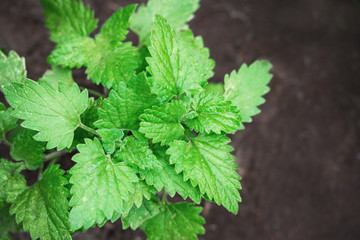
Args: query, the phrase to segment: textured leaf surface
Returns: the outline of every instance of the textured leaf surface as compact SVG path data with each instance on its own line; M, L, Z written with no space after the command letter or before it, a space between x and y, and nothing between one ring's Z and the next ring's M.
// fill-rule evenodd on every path
M225 91L224 95L226 99L232 101L233 105L237 106L240 111L240 113L243 122L250 122L252 121L251 117L261 112L257 106L258 106L266 102L262 96L267 93L270 89L267 85L272 78L272 74L268 73L271 68L271 64L267 61L263 60L264 61L256 61L248 67L246 64L242 65L238 72L234 71L229 75L225 75Z
M206 193L210 199L214 199L217 204L221 204L232 213L236 214L238 210L238 204L241 200L238 190L241 189L240 181L240 177L236 172L237 166L232 156L229 152L233 150L232 146L227 145L230 141L230 139L222 135L211 134L207 135L200 135L188 142L177 140L170 144L170 147L166 153L170 155L170 163L175 165L176 172L183 172L185 181L189 179L194 187L198 185L202 194Z
M120 149L116 154L117 158L118 157L128 165L136 168L143 169L148 169L160 167L156 157L153 153L149 147L147 140L139 140L133 136L129 136L124 139L123 145Z
M72 76L72 72L71 69L56 67L57 66L52 66L52 69L45 72L45 73L42 78L43 80L48 82L49 83L56 89L58 88L58 83L61 82L62 82L70 86L71 85L72 85L74 81Z
M18 119L10 115L13 111L13 109L11 108L6 109L6 108L4 104L0 102L0 140L3 139L4 134L9 131L17 127L17 121Z
M174 140L184 135L184 129L180 122L181 122L187 111L186 106L182 101L173 101L170 103L163 104L159 106L155 106L150 109L147 109L144 114L140 115L140 127L139 131L144 134L147 138L151 138L154 143L161 142L162 145L168 144Z
M238 115L238 111L236 107L231 105L231 101L225 101L224 98L216 93L210 93L205 91L190 98L192 110L196 113L196 117L190 119L185 122L188 127L192 130L194 130L197 132L202 132L206 131L208 134L212 131L219 134L223 131L227 133L233 133L239 128L240 124Z
M224 84L222 83L210 83L208 84L203 88L207 91L217 93L220 95L223 95L224 93Z
M10 205L6 204L1 205L0 203L0 239L3 240L10 240L14 239L7 233L10 231L15 232L19 230L19 228L16 223L15 221L15 217L10 215L9 213Z
M99 140L95 138L94 141L86 139L84 144L78 145L78 149L80 153L77 154L71 159L77 163L70 171L71 175L70 181L73 185L71 189L72 197L70 203L72 208L70 215L71 226L72 230L76 230L82 227L86 229L92 226L96 223L100 225L105 221L112 218L114 212L122 213L123 209L123 201L127 201L129 197L134 191L134 182L139 181L135 171L122 163L114 164L109 156L105 155L103 148Z
M24 120L21 126L40 132L33 137L38 141L48 141L47 146L48 150L55 147L60 150L66 147L70 147L72 143L75 129L81 124L80 115L86 110L88 101L88 95L87 90L81 92L75 83L69 87L63 83L59 83L59 88L55 89L45 81L38 82L27 80L24 85L14 84L5 88L4 90L6 98L10 105L15 109L11 115Z
M68 39L75 37L81 36L85 37L89 35L92 31L96 29L98 20L94 19L94 12L90 11L89 6L85 7L82 1L72 0L40 0L41 3L44 9L45 20L46 26L49 30L51 35L50 39L54 42L61 42Z
M122 82L120 83L117 90L111 90L109 97L104 100L103 107L99 109L100 121L96 122L96 126L100 128L114 128L136 130L139 128L139 117L144 111L146 109L150 107L156 103L156 95L152 94L151 93L150 87L144 74L141 74L136 77L135 75L128 83Z
M149 38L153 23L156 13L166 18L173 29L177 31L182 29L186 27L186 23L191 20L194 16L194 12L199 8L199 0L184 0L180 1L176 0L149 0L147 5L141 5L138 10L131 19L131 29L138 34L140 38L140 42L146 43L148 38Z
M19 83L23 83L25 81L27 72L26 73L25 60L24 58L20 58L16 52L12 51L9 52L8 56L6 56L1 50L0 53L0 90L5 86L15 82Z
M101 135L102 144L105 150L108 154L110 154L114 153L116 146L116 142L121 140L123 138L124 134L125 133L121 130L116 128L113 128L109 129L100 129L96 131Z
M194 204L187 203L183 203L174 203L176 204L165 203L162 207L159 214L152 218L146 221L141 227L147 235L149 240L170 240L174 239L181 240L194 240L198 239L197 235L206 233L202 225L206 222L203 217L199 215L202 210L202 207L195 207Z
M31 170L35 170L40 167L43 163L42 158L46 155L44 154L45 148L45 143L36 141L33 137L36 133L35 131L22 128L16 136L11 147L10 156L15 160L20 161L24 160L26 167Z
M158 159L158 163L160 164L160 168L145 169L140 172L141 177L145 180L147 184L152 185L158 190L156 191L161 191L164 187L172 198L177 193L185 199L189 197L196 203L200 203L201 199L201 195L199 189L191 185L190 181L184 181L183 175L180 173L176 173L174 166L170 165L169 160L169 156L165 154L166 148L158 146L154 146L154 152Z
M16 214L16 222L21 223L22 222L24 230L30 232L32 239L64 240L71 239L70 231L69 216L68 212L69 206L67 198L69 195L67 188L64 186L69 182L63 177L64 171L59 169L59 165L50 165L45 171L41 180L18 196L12 205L10 211L11 214Z
M12 203L18 195L24 191L27 187L25 178L20 173L20 171L24 169L23 164L21 163L14 163L9 161L5 159L1 159L0 164L0 203L5 202Z
M140 62L139 58L139 54L137 48L132 46L130 42L119 44L114 49L110 49L106 50L100 45L100 47L97 46L97 54L102 53L97 57L92 59L89 63L86 72L88 74L88 78L91 78L94 83L99 84L101 83L104 86L108 88L117 88L117 85L122 81L126 81L132 78L136 71Z
M159 213L160 211L160 206L161 206L157 196L155 196L149 200L144 199L142 205L139 207L133 206L128 215L122 217L123 229L126 229L130 227L134 230L141 226L146 220L147 220L153 217Z
M152 57L146 58L149 65L148 70L153 77L153 91L160 96L162 101L168 101L174 96L178 96L186 92L195 92L200 90L206 83L206 79L212 76L212 69L214 65L213 61L208 59L209 54L208 49L204 49L201 37L194 39L190 31L183 33L179 39L175 32L170 26L162 16L157 15L151 35L151 46L148 48Z

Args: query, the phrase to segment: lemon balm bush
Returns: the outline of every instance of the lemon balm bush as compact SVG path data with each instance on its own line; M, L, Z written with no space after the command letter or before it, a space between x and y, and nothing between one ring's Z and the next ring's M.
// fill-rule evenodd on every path
M221 205L235 215L238 211L240 181L229 138L225 136L244 128L243 123L251 122L251 117L261 111L257 107L264 102L263 95L269 91L267 85L271 78L269 61L257 61L248 66L244 64L239 70L225 76L224 85L209 84L208 80L213 76L214 61L209 58L209 50L205 48L201 37L195 37L186 25L199 6L199 0L151 0L144 6L131 5L120 9L103 24L94 38L89 35L98 27L92 11L81 2L74 0L41 0L51 41L57 44L47 61L53 66L38 82L26 78L25 60L12 51L8 54L0 53L0 89L4 94L9 107L0 103L0 140L9 146L12 160L0 159L0 239L10 239L8 231L29 231L32 239L71 239L71 235L97 225L102 226L107 221L115 221L120 218L124 228L142 229L150 239L197 239L197 235L204 234L204 220L200 214L203 208L196 206L203 199ZM71 68L85 67L88 79L109 90L107 96L79 87L72 77ZM72 159L76 164L68 171L61 170L58 163L63 152L76 152ZM20 171L27 169L39 171L38 181L29 187ZM135 46L125 39L130 29L139 35L139 45ZM176 203L167 201L176 194L191 201Z

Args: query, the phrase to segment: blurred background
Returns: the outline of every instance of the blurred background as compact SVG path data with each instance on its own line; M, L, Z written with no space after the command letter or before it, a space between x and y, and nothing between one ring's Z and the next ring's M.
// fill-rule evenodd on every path
M254 118L253 123L245 125L247 129L232 136L236 156L240 167L239 172L243 177L241 194L243 199L237 217L214 204L210 204L203 213L206 220L206 234L199 239L288 240L360 240L360 0L201 0L201 6L189 26L196 35L201 35L213 58L216 62L214 82L222 82L225 74L238 69L243 62L249 64L258 58L272 61L274 77L270 85L272 91L266 96L267 102L261 107L262 113ZM21 56L25 57L29 78L38 80L49 67L45 60L55 46L48 39L41 7L38 0L1 0L0 17L0 45L8 50L14 50ZM101 229L97 228L76 235L73 239L110 239L145 239L142 232L123 231L119 221L114 224L108 223ZM107 0L86 0L102 23L120 7L137 1ZM75 73L76 81L87 88L92 82L86 81L81 69ZM14 239L30 239L27 234L16 234ZM5 148L1 148L0 158L8 155ZM135 34L130 34L135 42Z

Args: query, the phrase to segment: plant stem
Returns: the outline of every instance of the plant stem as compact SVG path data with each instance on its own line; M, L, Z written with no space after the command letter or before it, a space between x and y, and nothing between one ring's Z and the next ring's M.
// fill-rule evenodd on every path
M167 192L164 187L162 190L162 198L161 202L163 203L167 202L167 198L166 200L167 194Z
M56 151L48 154L43 157L43 158L44 161L48 161L54 159L58 158L56 157L60 157L68 152L65 151L63 150L60 151Z
M6 138L5 133L3 136L3 140L1 141L5 142L3 143L9 147L13 146L12 145Z
M97 131L87 126L82 123L78 126L81 128L93 134L94 134L94 135L99 137L100 135L96 132Z
M104 99L105 95L94 90L83 87L78 87L82 90L88 89L86 90L91 94L95 96L102 97L103 97Z

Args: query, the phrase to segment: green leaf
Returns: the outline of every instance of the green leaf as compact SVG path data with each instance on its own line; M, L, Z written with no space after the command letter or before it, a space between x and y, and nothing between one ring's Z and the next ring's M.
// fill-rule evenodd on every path
M238 204L241 200L238 190L241 189L241 185L239 181L241 177L236 172L237 166L230 152L234 149L230 146L226 144L230 143L230 139L222 135L211 134L207 135L202 134L196 137L187 142L181 140L174 141L166 153L170 155L170 163L175 165L176 172L183 172L185 181L189 179L194 187L198 185L202 194L206 194L210 199L214 199L217 204L221 204L232 213L236 214L238 210Z
M128 29L130 25L129 19L130 17L133 13L136 8L136 4L132 4L124 8L119 8L119 10L112 15L104 24L101 29L100 33L96 36L96 40L105 41L103 40L108 41L111 45L115 45L119 43L121 41L125 40L128 33Z
M145 74L140 74L136 77L135 75L128 83L120 82L117 90L111 90L108 98L104 100L103 107L99 109L99 115L101 119L94 124L99 128L114 128L136 130L139 128L139 122L138 118L144 111L146 109L157 103L156 99L156 95L152 94L148 83Z
M179 96L184 93L192 93L200 91L202 86L206 85L206 80L213 75L212 68L215 66L213 60L208 60L209 54L208 49L203 48L203 43L200 37L194 39L192 33L189 31L181 34L179 38L175 32L166 21L166 20L157 14L151 36L151 45L149 49L151 56L146 59L149 65L148 70L153 77L153 91L160 97L163 102L170 100L174 96Z
M128 200L125 203L126 206L129 206L129 210L123 213L126 214L130 211L130 210L133 205L138 208L140 207L145 199L150 200L152 195L156 194L156 189L152 186L147 185L145 182L146 181L141 181L134 183L134 193L130 195Z
M141 227L147 235L149 240L170 240L174 239L181 240L196 240L198 239L197 235L206 233L202 225L206 222L203 217L199 215L202 210L202 207L195 207L194 204L184 202L182 203L177 203L173 204L169 203L164 203L159 214L143 223Z
M101 51L102 55L89 61L87 70L88 78L91 78L94 83L99 84L101 83L104 86L108 88L117 88L118 84L122 81L127 81L132 78L135 73L140 61L139 58L139 54L137 48L132 46L130 42L122 43L117 45L115 49L104 50L104 48L100 48L96 51Z
M90 10L89 6L85 7L82 1L72 0L40 0L41 3L44 9L45 21L47 29L48 28L51 35L50 40L54 42L61 42L65 40L70 39L74 37L84 37L88 36L91 32L97 28L97 24L98 20L94 18L94 12Z
M58 83L61 82L62 82L70 86L72 85L74 81L72 76L72 72L71 69L57 67L53 65L51 70L47 70L43 76L42 78L43 80L48 82L49 83L56 89L58 88Z
M208 84L203 88L207 91L217 93L220 95L223 95L225 90L224 89L224 84L222 83L210 83Z
M67 239L71 240L69 221L69 214L68 212L69 206L67 198L70 195L65 185L69 182L63 177L64 171L59 169L59 165L50 165L45 171L41 180L18 196L10 209L10 214L16 214L16 221L18 224L22 222L25 231L29 231L32 239L36 239L63 240Z
M24 160L26 167L31 170L35 170L39 168L43 163L42 158L46 155L44 154L45 148L45 144L42 142L35 141L33 137L36 133L35 131L27 129L22 128L15 138L11 147L10 156L15 160L20 161Z
M10 232L16 232L20 229L19 228L15 221L15 217L10 215L9 213L10 205L6 204L1 205L0 203L0 239L3 240L10 240L14 239L7 233Z
M5 202L12 203L20 193L22 193L27 187L25 178L20 173L20 171L24 169L24 167L22 163L14 163L9 161L5 159L0 159L0 204L1 206L1 202Z
M168 144L174 140L179 138L184 135L184 127L180 124L187 112L186 105L181 101L173 101L169 103L163 104L159 106L154 106L150 109L148 109L139 117L140 121L140 127L139 131L144 134L147 138L151 138L154 143L161 142L162 146Z
M1 141L4 137L4 134L9 131L17 127L17 123L18 119L10 115L13 111L13 109L11 108L6 109L5 105L4 104L0 102L0 139Z
M72 197L70 201L71 210L70 214L71 230L76 230L82 227L86 229L92 226L96 223L100 225L112 217L115 212L120 213L123 211L123 201L128 200L130 195L134 192L134 182L139 181L135 171L122 163L115 164L109 156L105 154L101 144L99 140L95 137L94 141L86 139L84 144L78 145L79 153L74 156L72 160L77 163L70 171L71 177L69 182L73 185L71 189Z
M51 54L48 58L48 63L55 65L59 65L65 68L75 68L73 67L79 68L83 66L88 66L90 62L91 62L95 59L100 58L97 47L95 42L93 38L78 36L80 37L75 37L57 44Z
M250 122L252 121L251 117L261 112L257 106L258 106L266 102L262 96L267 93L270 89L267 85L271 79L273 74L268 73L272 66L268 61L264 60L262 61L256 61L248 67L245 63L242 65L238 72L234 71L229 75L225 75L225 91L224 95L226 99L232 101L233 105L237 106L240 111L240 114L242 118L242 122Z
M128 214L128 215L124 216L121 218L123 225L123 229L126 229L130 227L134 230L141 226L146 220L147 220L153 217L159 213L161 204L160 203L157 196L153 196L150 200L143 200L142 205L138 207L134 206L132 208Z
M224 98L216 93L212 93L204 91L190 98L190 102L192 110L196 112L196 117L187 120L185 123L191 130L195 130L197 132L204 132L210 133L211 131L220 134L222 131L228 133L235 133L239 127L240 123L238 119L238 111L236 107L231 105L231 101L225 101Z
M114 153L116 146L116 142L121 140L123 138L124 134L125 133L121 130L116 128L113 128L109 129L101 129L97 130L97 131L101 137L103 146L105 150L108 154L110 154Z
M13 116L24 120L21 126L40 132L33 137L38 141L48 141L47 148L51 149L55 147L59 150L71 146L74 136L74 131L81 124L80 115L86 110L88 101L88 94L87 90L81 92L76 84L69 86L63 83L59 83L59 89L54 89L48 82L40 80L39 82L27 80L24 85L14 84L5 88L4 91L6 98L10 105L15 109L12 113Z
M194 12L199 8L199 0L184 0L180 1L176 0L169 0L165 1L161 0L149 0L146 6L145 5L141 5L138 10L131 18L131 29L140 36L140 42L145 44L150 36L150 34L156 14L159 14L167 19L171 27L177 31L187 27L187 22L191 20L194 16Z
M141 140L137 139L133 136L128 136L123 140L123 145L117 153L116 151L116 156L125 162L126 164L135 168L144 169L150 169L160 167L156 157L150 149L147 140Z
M25 81L27 73L26 70L25 64L25 60L24 58L20 58L18 54L14 51L10 51L8 56L1 51L0 52L0 90L2 90L4 86L9 85L15 82L19 83L23 83Z
M165 154L166 148L155 145L154 152L158 159L158 163L160 164L160 168L145 169L140 171L140 175L145 180L148 185L152 185L158 190L156 191L161 191L164 187L172 198L177 193L185 199L189 197L196 203L200 203L201 199L201 195L199 189L191 185L190 181L184 181L184 175L176 173L174 166L170 165L169 160L169 156Z

